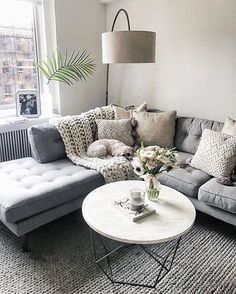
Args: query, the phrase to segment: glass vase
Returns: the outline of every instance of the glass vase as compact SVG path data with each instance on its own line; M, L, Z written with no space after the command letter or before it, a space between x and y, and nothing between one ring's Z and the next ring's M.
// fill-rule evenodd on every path
M149 200L152 201L158 201L158 198L160 193L161 185L159 181L158 180L156 175L147 175L146 179L145 177L146 187L146 194Z

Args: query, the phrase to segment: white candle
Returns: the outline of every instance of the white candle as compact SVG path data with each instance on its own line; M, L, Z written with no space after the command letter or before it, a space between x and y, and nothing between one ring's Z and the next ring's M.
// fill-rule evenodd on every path
M142 211L144 207L145 196L145 192L141 189L135 188L137 189L131 189L130 192L130 209L134 211Z

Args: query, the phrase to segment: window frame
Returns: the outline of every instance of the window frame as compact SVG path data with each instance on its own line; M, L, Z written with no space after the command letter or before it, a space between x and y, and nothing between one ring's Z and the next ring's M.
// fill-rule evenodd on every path
M45 28L43 12L43 0L22 0L20 1L28 2L32 3L33 13L33 26L34 30L35 48L35 61L38 62L42 57L46 55L45 36L44 28ZM37 89L39 93L39 97L41 97L43 93L42 94L42 89L45 89L46 85L45 84L46 82L39 71L39 70L36 66L36 76L38 88ZM10 116L16 116L16 102L11 104L0 105L0 118L5 115L3 114L2 116L2 112L8 111L13 114Z

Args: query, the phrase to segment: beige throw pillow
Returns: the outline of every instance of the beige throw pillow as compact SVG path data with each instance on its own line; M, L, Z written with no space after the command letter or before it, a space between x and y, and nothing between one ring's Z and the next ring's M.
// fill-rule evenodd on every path
M205 129L203 132L201 140L195 155L194 156L189 164L193 167L201 170L214 177L221 179L230 177L232 171L235 166L236 162L236 137L228 135L223 133Z
M147 111L147 103L145 102L140 105L141 106L134 107L134 109L130 109L128 110L121 106L120 106L113 104L112 103L112 107L114 111L115 115L115 119L128 119L133 117L133 112L135 111L139 112L140 111Z
M118 140L122 142L128 146L133 146L134 144L134 140L132 136L132 124L131 119L110 120L102 119L98 119L97 121L96 119L97 129L97 133L98 139L113 139Z
M236 136L236 121L229 117L227 117L225 123L221 132L229 135Z
M174 145L175 125L176 111L170 111L168 112L157 113L149 112L134 112L134 117L137 125L136 128L138 144L139 143L143 142L145 146L158 145L162 147L169 148L173 147Z

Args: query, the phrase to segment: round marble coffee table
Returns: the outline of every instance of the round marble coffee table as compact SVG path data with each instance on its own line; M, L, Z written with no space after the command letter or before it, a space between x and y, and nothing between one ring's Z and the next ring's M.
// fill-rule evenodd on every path
M92 241L96 262L111 281L115 283L145 286L155 288L157 284L170 270L179 245L181 236L188 232L194 223L196 214L194 206L188 198L181 193L171 188L164 186L163 185L157 202L152 202L146 199L148 206L155 209L156 213L138 221L134 222L121 213L114 204L114 201L118 201L122 198L129 197L129 190L133 188L138 188L145 189L145 183L142 181L121 181L107 184L96 189L89 194L85 199L82 206L82 211L84 219L91 229L91 233ZM109 256L118 250L128 245L126 244L137 244L157 262L161 264L160 273L157 274L157 278L153 284L149 285L137 283L127 283L124 281L118 281L100 266L100 262L106 258L109 263ZM168 252L167 257L156 256L147 249L144 245L164 243L172 241L173 245ZM101 238L100 235L110 239L118 241L125 244L118 247L110 252L107 251L104 242ZM105 256L97 259L94 238L94 231L99 234L96 234L106 252Z

